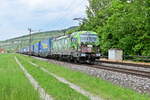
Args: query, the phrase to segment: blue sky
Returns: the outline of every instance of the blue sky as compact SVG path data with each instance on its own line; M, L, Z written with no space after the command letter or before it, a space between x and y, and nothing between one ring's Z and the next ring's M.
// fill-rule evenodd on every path
M30 27L34 30L38 30L45 31L50 30L61 29L76 25L78 25L78 23L77 21L73 21L72 19L78 17L84 17L86 16L85 11L87 4L88 6L88 1L86 0L0 0L0 40L5 40L11 38L29 34L28 33L27 28Z

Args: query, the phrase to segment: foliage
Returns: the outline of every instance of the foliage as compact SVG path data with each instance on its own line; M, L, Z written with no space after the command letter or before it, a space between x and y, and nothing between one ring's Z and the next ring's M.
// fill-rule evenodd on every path
M150 56L150 1L148 0L134 0L130 1L124 0L89 0L89 7L87 7L87 19L83 21L81 25L80 26L80 30L91 30L96 32L99 33L100 41L100 47L103 54L107 54L108 49L113 48L118 48L123 49L125 54L128 55L135 55Z
M71 33L75 32L79 30L79 27L75 26L77 27L73 27L67 30L66 33L69 34L73 34Z

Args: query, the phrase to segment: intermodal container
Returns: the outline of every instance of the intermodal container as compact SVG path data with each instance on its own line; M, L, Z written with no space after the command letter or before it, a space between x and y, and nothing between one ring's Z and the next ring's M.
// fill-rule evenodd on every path
M37 42L39 43L34 44L34 50L33 55L38 56L39 56L40 47L40 43L42 42Z
M52 38L48 38L48 39L41 41L40 46L39 55L43 57L47 57L50 56L51 52L52 44Z

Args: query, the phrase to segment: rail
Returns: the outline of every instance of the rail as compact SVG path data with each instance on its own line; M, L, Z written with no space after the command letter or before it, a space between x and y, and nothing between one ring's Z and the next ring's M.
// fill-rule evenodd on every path
M101 64L101 62L96 62L94 66L93 64L91 67L98 68L98 69L102 69L112 71L123 73L134 75L143 77L150 78L150 72L149 71L145 71L134 69L122 68L124 67L120 68L122 67L116 67L104 65ZM127 66L131 65L137 67L139 67L143 68L141 67L145 68L149 68L150 70L150 67L142 66L140 66L132 64L128 64ZM112 63L115 64L120 64L118 63ZM127 64L122 64L125 65Z
M150 62L150 56L137 56L139 55L133 56L127 55L123 55L123 60L135 61L142 62ZM106 55L102 55L101 58L109 59L108 58L108 56Z

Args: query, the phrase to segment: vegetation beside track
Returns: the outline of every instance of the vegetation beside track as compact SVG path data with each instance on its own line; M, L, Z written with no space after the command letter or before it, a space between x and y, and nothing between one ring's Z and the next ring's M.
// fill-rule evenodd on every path
M150 0L89 0L89 5L86 10L87 12L86 11L87 18L83 20L78 29L79 30L88 30L93 31L98 33L100 38L100 44L101 54L106 55L108 54L108 50L111 48L118 48L123 50L124 51L124 55L132 56L136 55L141 56L150 56ZM127 59L131 59L140 60L139 58L126 57Z
M58 81L58 80L46 73L32 65L28 62L29 60L28 56L26 60L26 57L21 56L17 56L19 60L32 76L38 81L42 88L44 88L46 92L50 94L55 100L88 100L88 98L79 93L72 89L67 85Z
M43 61L32 58L26 56L22 57L20 55L20 57L29 61L31 61L37 64L42 67L46 68L49 71L55 74L65 78L66 79L75 84L80 86L86 90L91 92L104 98L104 99L119 100L150 100L150 96L143 94L143 95L136 92L130 89L120 87L116 85L114 85L106 81L102 80L99 79L80 72L74 71L71 70L60 66L55 64L48 63L47 61Z
M40 100L38 93L32 86L24 75L20 68L18 66L14 59L14 56L9 54L1 54L0 57L0 100Z

